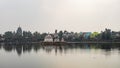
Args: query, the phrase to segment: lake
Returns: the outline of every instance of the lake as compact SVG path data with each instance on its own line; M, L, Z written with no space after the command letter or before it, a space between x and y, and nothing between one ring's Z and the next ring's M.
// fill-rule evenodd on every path
M120 44L78 44L60 45L48 45L32 44L28 44L10 45L3 43L1 44L0 45L0 68L120 68Z

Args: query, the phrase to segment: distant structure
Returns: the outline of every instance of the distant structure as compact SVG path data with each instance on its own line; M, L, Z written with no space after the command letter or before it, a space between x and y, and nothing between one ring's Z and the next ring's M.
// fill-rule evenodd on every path
M56 29L54 34L51 34L47 33L49 34L45 36L44 41L45 42L60 42L58 32L57 34L57 30ZM64 38L62 38L61 42L64 42Z
M53 42L53 39L51 35L49 34L45 36L44 42Z
M17 36L22 36L22 28L19 26L16 33Z
M61 42L65 42L63 37L61 41Z
M53 36L53 42L59 42L59 40L60 42L59 37L56 29L55 32Z
M89 38L92 33L90 32L81 32L79 33L80 35L81 36L85 39L89 39Z
M112 33L111 37L114 39L119 39L120 37L120 32L118 32L112 31Z

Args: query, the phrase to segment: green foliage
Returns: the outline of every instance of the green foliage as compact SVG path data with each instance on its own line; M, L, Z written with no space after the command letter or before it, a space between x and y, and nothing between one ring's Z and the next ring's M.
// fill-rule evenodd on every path
M34 31L33 36L34 41L40 41L41 39L41 34L37 32L35 32Z
M91 34L86 38L85 39L85 34L83 33L79 33L75 32L77 33L71 32L69 32L65 30L63 33L63 31L59 31L58 34L60 42L61 41L63 37L65 41L67 41L71 42L72 41L73 42L86 41L101 40L113 40L112 37L112 33L110 29L105 29L105 31L100 32L102 33L94 32ZM31 33L30 31L23 31L22 33L22 30L19 26L19 29L15 32L9 31L5 32L3 36L5 39L5 41L9 42L13 41L11 42L36 42L43 41L45 37L47 34L48 33L43 33L41 34L38 32ZM117 37L117 39L120 39L120 37ZM54 36L54 34L52 34L50 35ZM57 33L57 30L54 32Z
M63 32L61 31L58 33L59 39L61 41L63 36Z
M47 34L48 33L42 33L41 36L41 40L43 41L45 37Z
M5 31L4 38L8 39L13 38L13 33L10 31L6 32Z
M105 29L105 31L103 32L101 32L101 39L107 40L111 40L112 38L111 30L109 29Z
M27 38L31 38L32 37L32 33L30 31L26 32L28 31L23 31L23 37Z
M94 38L93 39L97 37L99 34L98 32L93 32L90 36L90 38Z

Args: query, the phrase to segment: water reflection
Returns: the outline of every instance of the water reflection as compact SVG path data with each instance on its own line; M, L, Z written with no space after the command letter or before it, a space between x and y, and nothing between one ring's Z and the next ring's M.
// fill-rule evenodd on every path
M72 50L80 49L79 50L81 49L82 51L82 49L87 50L92 50L90 49L98 50L102 50L103 51L105 55L110 55L112 50L118 50L120 54L120 44L76 44L62 45L47 45L33 44L26 44L12 45L13 44L9 45L11 44L2 43L1 45L0 43L0 51L2 49L6 51L6 52L10 52L15 51L18 55L19 56L20 56L25 53L27 52L31 52L32 50L37 53L38 51L42 49L44 51L49 54L53 51L55 54L56 55L58 54L56 53L62 54L66 54L68 50L71 52L72 52Z

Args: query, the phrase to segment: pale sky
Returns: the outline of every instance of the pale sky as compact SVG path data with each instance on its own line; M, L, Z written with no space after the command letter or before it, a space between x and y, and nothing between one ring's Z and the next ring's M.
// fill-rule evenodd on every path
M120 31L120 0L0 0L0 33L2 33L6 31L12 31L16 30L19 25L21 26L23 30L29 30L33 32L36 31L43 33L41 32L54 32L55 29L61 30L65 30L77 32L84 31L98 31L98 32L105 29L105 28L109 28L116 31Z

